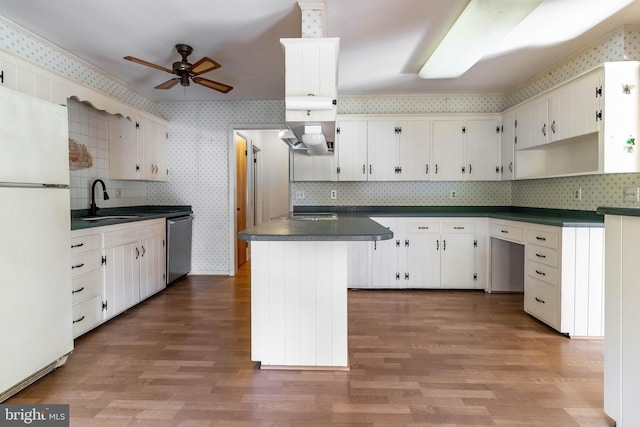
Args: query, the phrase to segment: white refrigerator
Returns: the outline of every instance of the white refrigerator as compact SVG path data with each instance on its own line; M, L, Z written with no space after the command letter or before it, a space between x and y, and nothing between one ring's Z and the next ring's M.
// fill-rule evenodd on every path
M0 86L0 402L66 362L67 356L73 349L71 293L70 227L70 209L68 151L68 109Z

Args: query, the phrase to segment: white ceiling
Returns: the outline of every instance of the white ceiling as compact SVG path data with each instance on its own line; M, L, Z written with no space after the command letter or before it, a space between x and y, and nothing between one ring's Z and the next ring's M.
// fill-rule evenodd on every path
M27 0L1 0L0 8L1 15L123 81L135 90L156 100L211 100L234 99L251 100L282 99L284 92L284 58L279 38L300 36L301 14L296 0ZM583 33L565 41L522 48L485 58L459 79L423 80L416 76L421 66L465 6L469 0L325 0L328 36L341 38L339 63L338 94L343 95L393 95L431 93L503 93L575 52L592 44L623 25L640 25L640 0L636 0L612 16ZM123 60L123 56L130 55L170 68L172 63L180 59L174 48L175 43L189 43L194 49L190 63L208 55L223 67L208 73L204 77L234 86L227 95L193 84L187 88L177 86L166 91L152 88L172 77L167 73ZM546 0L530 17L565 2L574 7L568 12L556 13L547 25L539 25L537 40L541 40L551 26L560 26L585 16L582 0ZM596 0L600 2L613 2L622 0Z

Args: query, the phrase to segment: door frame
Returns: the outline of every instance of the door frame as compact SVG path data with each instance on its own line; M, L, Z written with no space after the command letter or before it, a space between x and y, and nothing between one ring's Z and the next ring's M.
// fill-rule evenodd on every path
M228 125L228 199L228 215L229 233L228 237L229 247L229 275L234 276L237 272L236 248L235 244L237 231L236 210L237 206L236 197L236 165L235 136L236 132L241 133L246 130L258 131L263 130L271 130L286 129L287 127L283 121L279 123L232 123Z

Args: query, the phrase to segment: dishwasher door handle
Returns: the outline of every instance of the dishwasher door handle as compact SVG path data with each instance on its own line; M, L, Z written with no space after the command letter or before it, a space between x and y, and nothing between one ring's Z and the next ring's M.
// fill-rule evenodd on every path
M168 224L172 225L183 221L190 221L193 219L192 216L183 216L185 217L181 217L172 219L168 219Z

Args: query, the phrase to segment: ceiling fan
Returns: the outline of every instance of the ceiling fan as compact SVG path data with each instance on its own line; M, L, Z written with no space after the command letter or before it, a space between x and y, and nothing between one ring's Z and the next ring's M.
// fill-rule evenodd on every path
M174 62L171 69L145 61L136 57L126 56L123 59L127 60L176 75L177 76L155 87L157 89L169 89L179 83L183 86L190 86L190 78L194 83L225 93L231 91L234 87L198 76L221 67L221 65L208 57L204 57L193 64L189 63L187 58L193 51L192 47L186 44L178 44L175 46L177 51L182 57L181 61Z

